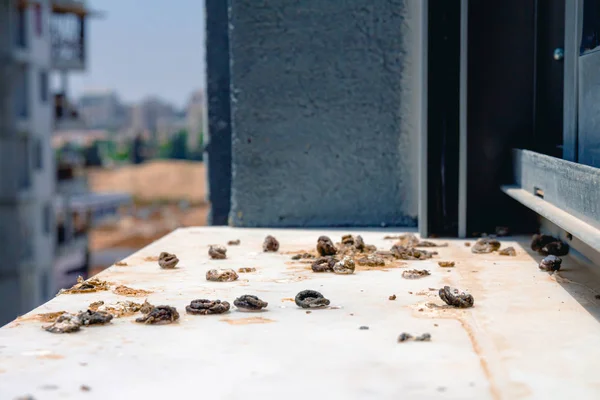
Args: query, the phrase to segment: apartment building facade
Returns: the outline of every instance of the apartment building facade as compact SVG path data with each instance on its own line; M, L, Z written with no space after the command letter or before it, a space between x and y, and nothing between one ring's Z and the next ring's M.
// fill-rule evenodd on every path
M1 0L0 5L0 62L2 66L0 80L0 167L3 172L0 181L0 257L3 261L0 265L0 324L15 317L14 312L23 312L48 299L56 290L55 254L57 240L56 209L56 167L51 142L51 136L56 124L67 122L76 115L67 111L66 77L69 71L85 69L85 19L88 12L82 2L69 0ZM64 77L60 103L51 92L50 78L51 72L58 72Z
M3 259L0 277L0 298L19 302L19 309L23 311L49 298L52 286L52 271L54 252L55 230L53 224L54 164L50 143L52 120L52 104L49 83L49 75L51 70L50 1L25 2L4 0L2 6L2 58L4 62L2 112L3 125L0 134L0 158L2 162L2 171L16 171L12 176L3 172L0 188L0 231L3 244L0 248L0 255ZM5 304L3 300L0 306L0 322L10 316L4 313Z

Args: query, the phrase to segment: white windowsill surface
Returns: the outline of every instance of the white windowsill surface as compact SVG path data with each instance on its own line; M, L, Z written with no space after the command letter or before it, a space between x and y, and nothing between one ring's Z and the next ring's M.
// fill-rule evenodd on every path
M392 229L294 230L201 227L178 230L125 259L129 266L113 266L98 276L110 282L153 291L147 298L152 304L176 306L181 318L178 323L164 326L143 325L132 322L138 315L116 319L109 325L85 328L73 334L51 334L40 329L43 323L30 317L34 314L64 310L72 312L85 309L92 301L145 300L118 296L110 291L75 295L63 294L0 330L0 397L9 399L26 395L46 399L196 398L211 399L350 399L451 398L455 399L534 398L598 398L600 377L594 367L600 357L600 301L594 297L600 288L598 277L566 256L559 279L537 269L538 259L510 238L500 238L504 246L515 246L518 256L474 255L462 240L435 240L450 243L450 247L433 249L440 253L429 261L408 261L407 267L356 271L354 275L315 274L304 264L292 261L290 252L313 249L319 235L327 234L337 243L343 233L361 234L367 243L386 250L395 242L382 237L400 232ZM475 298L474 309L445 309L435 290L447 284L468 290ZM228 300L233 306L229 314L209 316L186 315L184 306L199 298ZM289 300L303 289L319 290L338 308L306 312ZM256 273L240 274L240 280L230 283L206 282L205 273L210 268L256 267ZM242 294L255 294L270 303L265 313L243 313L236 310L232 301ZM161 270L155 261L145 261L144 257L157 256L162 251L174 252L181 261L176 270ZM208 244L223 244L240 238L241 246L228 246L227 260L208 260ZM267 233L276 236L282 244L278 253L262 253L262 242ZM431 333L431 342L396 342L401 332L413 334ZM408 268L428 269L433 275L409 281L400 275ZM455 260L455 268L440 268L438 260ZM396 301L387 299L395 293Z

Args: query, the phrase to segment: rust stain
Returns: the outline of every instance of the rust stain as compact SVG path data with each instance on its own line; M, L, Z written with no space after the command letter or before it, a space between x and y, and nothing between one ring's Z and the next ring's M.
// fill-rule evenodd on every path
M295 302L295 299L291 298L282 298L281 301L284 302L284 301Z
M473 350L478 357L482 370L488 381L490 386L490 392L493 399L501 399L500 393L493 377L489 366L484 357L484 352L481 346L477 340L472 327L466 320L463 315L469 311L460 309L447 305L440 305L430 302L424 303L414 304L410 306L417 311L423 311L423 305L425 306L428 312L418 312L414 314L416 317L422 316L431 318L452 319L456 320L459 322L466 333L472 346Z
M247 317L249 318L235 319L230 319L226 318L219 320L225 322L226 322L231 325L238 325L259 324L263 324L275 322L277 321L269 319L268 318L258 317Z
M131 297L144 297L153 292L151 291L140 289L136 289L132 288L122 285L120 285L113 290L113 293L124 296Z
M156 262L158 261L158 257L156 256L147 256L146 258L145 256L143 260L147 262Z
M492 376L490 368L487 362L483 356L483 350L481 346L477 340L472 328L463 318L457 318L463 328L467 334L469 338L472 345L474 351L478 356L482 369L487 378L490 385L490 390L491 394L494 399L501 399L500 393L498 389Z
M8 372L4 369L1 369L0 367L0 374Z
M40 359L47 359L54 360L63 359L64 357L64 356L57 354L43 354L45 355L40 355L35 358Z
M116 266L127 266L129 265L125 262L123 261L119 261L114 264Z
M57 311L59 312L54 312L44 313L29 315L21 316L16 319L16 321L22 322L27 321L37 321L48 322L50 323L55 321L58 317L66 312L67 311Z

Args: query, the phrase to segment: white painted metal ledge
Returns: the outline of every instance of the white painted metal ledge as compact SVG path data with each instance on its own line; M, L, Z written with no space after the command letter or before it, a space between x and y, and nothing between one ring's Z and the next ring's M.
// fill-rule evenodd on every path
M295 230L214 228L182 228L124 260L129 265L112 267L98 276L113 283L153 291L147 298L152 303L176 306L182 318L176 325L150 326L133 323L136 316L115 319L107 326L83 328L80 332L60 335L44 332L34 314L65 310L75 313L95 301L144 300L119 296L109 291L86 294L64 294L0 329L0 399L30 395L37 399L272 399L477 399L562 398L595 399L600 397L600 374L595 367L600 359L600 301L594 297L600 292L600 279L589 270L566 257L559 278L537 270L538 256L524 249L526 241L502 240L504 246L515 246L518 256L474 255L462 240L453 240L432 260L407 262L407 267L359 270L353 275L316 274L284 253L313 249L319 235L326 234L337 242L343 233L360 233L366 242L388 250L393 242L382 237L399 232L388 230ZM185 306L198 297L232 301L242 294L254 294L269 302L267 312L248 314L233 309L226 315L204 316L186 315ZM475 298L475 308L459 310L445 307L434 290L447 284L468 290ZM303 289L317 289L332 301L333 308L306 313L290 300ZM240 274L240 280L230 283L206 282L205 271L212 268L256 267L256 273ZM145 260L163 251L174 252L181 261L176 270L161 270L156 262ZM224 244L233 239L241 239L241 246L228 246L228 260L209 260L207 252L209 244ZM399 333L431 333L431 342L396 342ZM281 244L279 253L262 253L262 242L267 233L276 236ZM402 270L412 268L429 269L433 275L417 280L403 279ZM455 260L455 268L439 268L437 260ZM396 301L387 299L395 293Z

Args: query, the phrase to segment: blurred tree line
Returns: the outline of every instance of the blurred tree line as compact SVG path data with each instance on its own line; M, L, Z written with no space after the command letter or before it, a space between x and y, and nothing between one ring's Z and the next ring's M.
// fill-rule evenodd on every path
M105 166L111 164L125 164L129 163L140 164L148 160L157 159L175 159L180 160L203 161L203 134L199 133L196 145L189 146L187 130L180 130L161 143L157 143L152 140L145 139L141 134L127 141L107 140L97 140L86 146L79 146L72 144L68 144L57 150L57 158L67 151L79 154L84 160L85 166Z

